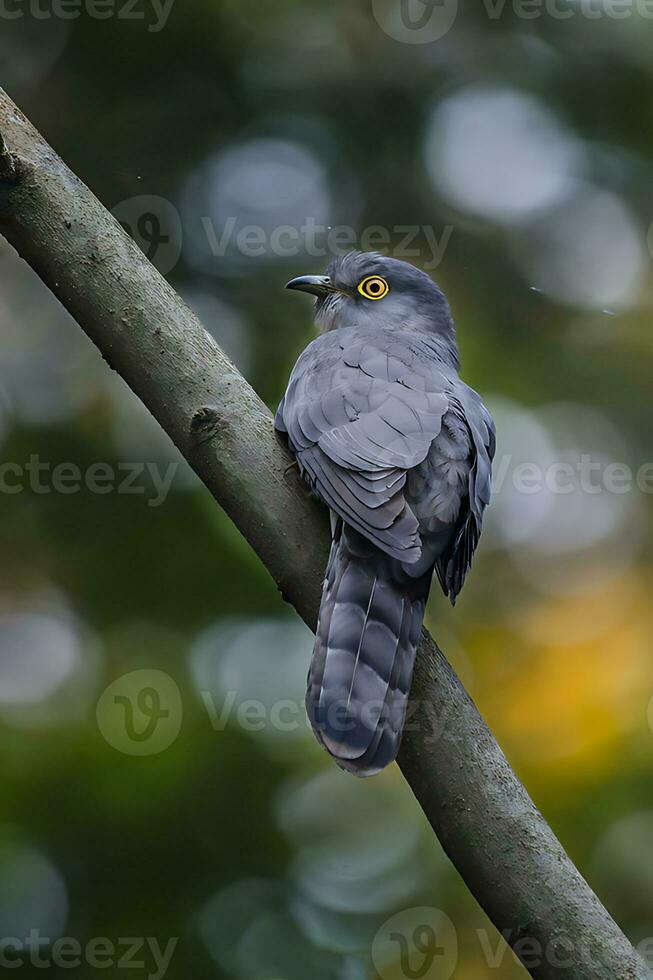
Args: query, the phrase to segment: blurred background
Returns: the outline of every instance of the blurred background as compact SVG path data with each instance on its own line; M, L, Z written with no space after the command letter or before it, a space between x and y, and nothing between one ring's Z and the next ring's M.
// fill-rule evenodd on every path
M643 4L578 3L438 5L420 0L182 0L67 4L14 0L0 12L0 83L193 307L271 408L277 405L291 366L312 335L310 301L282 289L290 276L322 271L332 256L357 244L421 264L446 290L457 319L464 379L486 397L499 431L494 499L475 565L454 613L435 588L426 619L534 799L589 882L636 944L653 935L653 680L651 668L653 517L650 403L652 392L653 23ZM51 964L50 975L227 978L231 980L391 980L406 976L507 979L527 974L501 942L446 859L396 767L365 783L343 775L320 750L307 729L301 702L313 638L282 601L266 572L144 409L29 269L4 242L0 246L0 704L3 786L0 823L0 934L2 955L36 977L35 945ZM426 972L408 974L382 939L397 914L407 934L432 921L442 949ZM129 956L127 936L144 940Z

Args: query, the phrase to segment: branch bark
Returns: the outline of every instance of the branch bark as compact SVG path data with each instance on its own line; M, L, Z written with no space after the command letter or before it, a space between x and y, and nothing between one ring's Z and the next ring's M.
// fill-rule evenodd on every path
M0 88L0 231L71 313L108 361L142 400L258 554L282 592L312 629L315 625L329 538L327 515L306 491L287 453L275 437L270 412L186 306L84 184L64 164ZM425 630L421 639L414 680L412 721L402 743L399 764L444 848L479 903L512 946L530 938L528 972L543 980L645 980L650 972L575 867L518 780L450 665Z

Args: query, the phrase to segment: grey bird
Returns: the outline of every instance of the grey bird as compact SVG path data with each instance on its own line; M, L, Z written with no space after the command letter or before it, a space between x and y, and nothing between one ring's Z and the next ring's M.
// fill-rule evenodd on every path
M285 434L303 477L330 510L333 542L326 570L314 650L309 672L306 707L316 738L342 768L360 776L374 775L396 758L402 734L418 639L434 570L445 594L454 604L468 571L479 539L484 509L489 501L495 434L493 422L479 395L460 380L458 350L450 308L442 291L424 272L409 264L374 253L352 252L332 262L325 276L303 276L290 281L287 288L314 294L317 336L298 358L274 421L278 431Z

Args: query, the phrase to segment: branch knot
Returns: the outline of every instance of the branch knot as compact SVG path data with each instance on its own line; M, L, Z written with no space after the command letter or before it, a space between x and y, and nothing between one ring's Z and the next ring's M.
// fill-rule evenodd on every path
M21 179L23 169L22 164L18 157L11 153L8 148L2 133L0 133L0 181L8 183L16 183Z
M191 436L199 443L209 442L219 432L222 421L222 417L218 409L214 406L203 406L195 412L191 420L190 429Z

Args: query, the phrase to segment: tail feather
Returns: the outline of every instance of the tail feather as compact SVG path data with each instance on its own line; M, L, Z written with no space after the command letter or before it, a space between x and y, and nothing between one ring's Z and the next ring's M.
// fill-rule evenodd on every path
M404 728L406 711L411 685L415 653L423 619L425 601L414 600L411 604L407 604L407 614L404 620L399 647L400 652L395 661L395 667L384 708L374 741L367 753L358 762L364 775L371 775L380 771L396 758ZM408 651L408 655L402 655L401 650Z
M406 575L397 561L388 557L354 530L340 523L335 529L334 542L327 569L315 647L308 680L307 711L318 740L342 767L359 775L372 775L396 758L403 727L417 643L432 572L415 579Z

